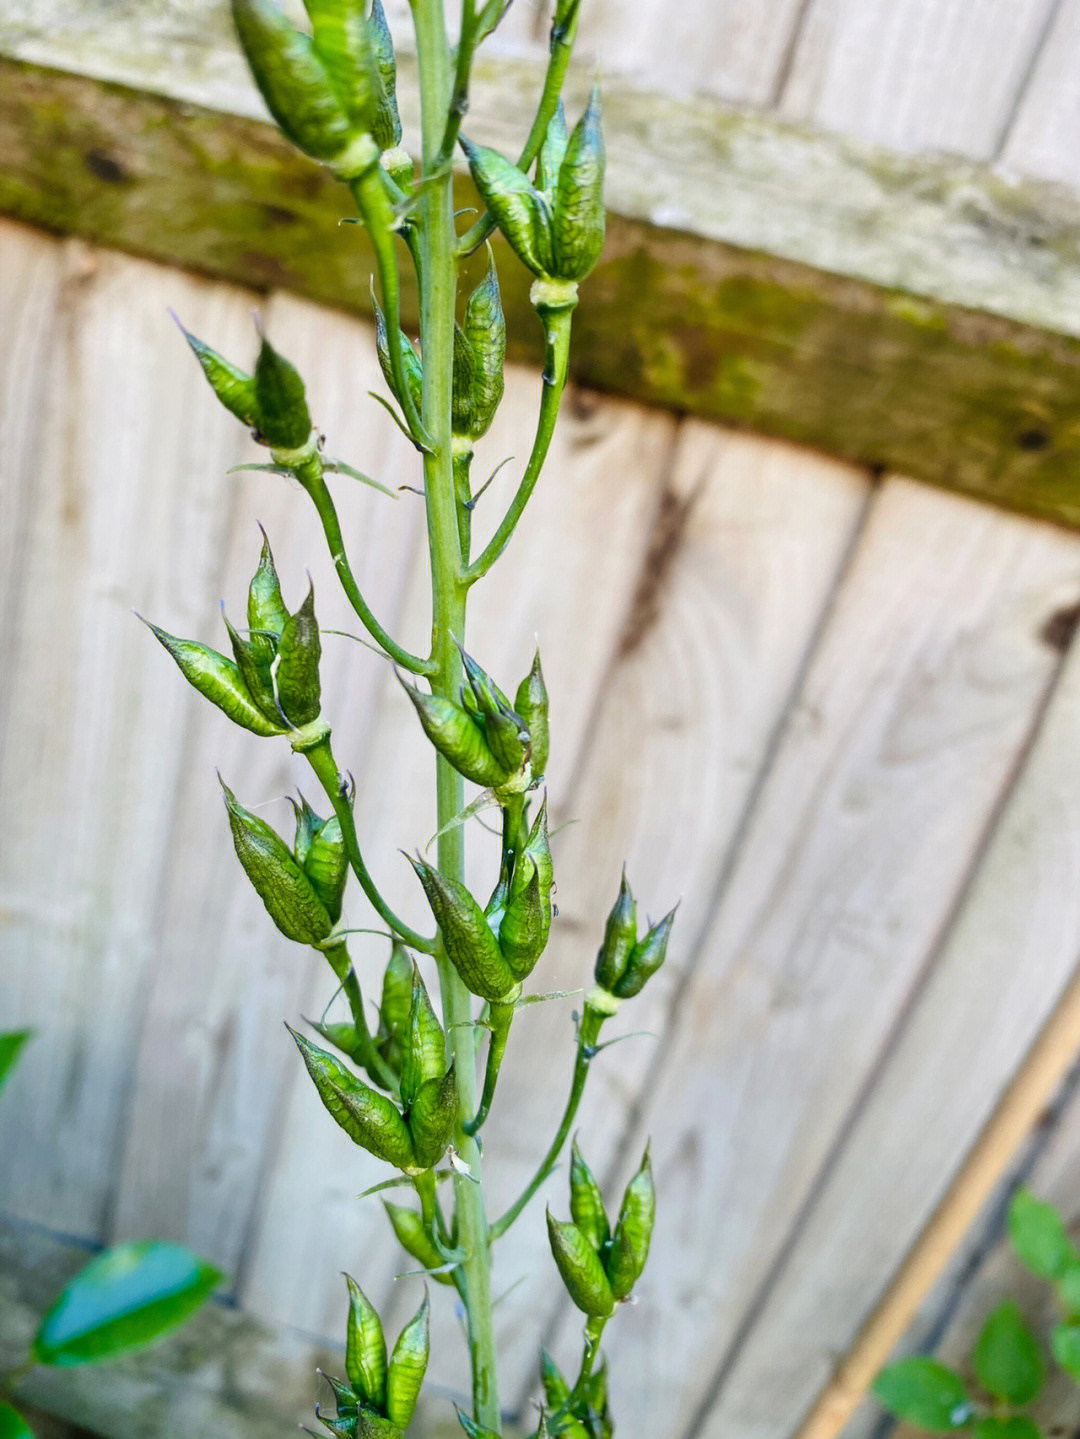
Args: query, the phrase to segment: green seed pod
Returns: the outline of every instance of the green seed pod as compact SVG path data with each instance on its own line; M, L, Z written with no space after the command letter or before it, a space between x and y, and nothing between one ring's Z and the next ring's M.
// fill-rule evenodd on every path
M552 224L555 278L579 282L593 269L602 250L605 236L605 213L603 199L605 153L601 121L599 87L594 87L588 106L569 139L554 191Z
M572 1144L570 1182L570 1207L572 1219L597 1252L602 1251L610 1236L610 1228L599 1185L583 1157L575 1139Z
M381 0L373 0L368 24L380 87L372 134L381 151L400 145L402 130L396 97L396 59L392 37Z
M550 929L551 909L542 892L535 863L528 854L523 854L515 865L514 876L515 882L499 931L500 947L508 965L518 980L524 980L532 972L546 945ZM521 884L517 883L519 875L525 876Z
M257 427L266 441L274 450L300 449L308 441L312 427L303 382L297 370L263 338L255 370L255 386L258 412Z
M483 912L472 895L463 884L444 875L422 861L409 859L423 887L442 937L446 953L466 986L472 993L490 1001L502 1000L518 982L504 957Z
M289 617L281 592L278 577L269 543L264 533L258 567L249 585L247 608L250 643L254 644L261 641L271 659L276 655L278 641Z
M548 712L548 696L537 650L535 654L531 670L519 686L514 700L514 709L524 722L530 736L530 764L533 780L540 780L545 773L549 755L550 742Z
M523 720L513 710L504 694L472 657L462 650L462 657L467 681L480 714L488 746L498 762L511 774L517 772L524 762L529 736Z
M254 641L244 640L233 627L222 609L222 615L238 669L249 694L263 715L273 723L281 723L271 672L271 655L267 655L267 647L261 636Z
M349 1311L346 1335L346 1369L350 1383L363 1403L382 1411L386 1403L388 1366L386 1341L378 1313L351 1276L345 1275L349 1296Z
M402 1330L395 1345L390 1359L387 1383L386 1416L401 1429L406 1428L413 1416L428 1363L430 1345L429 1334L429 1301L426 1293L418 1312Z
M460 1425L470 1439L498 1439L498 1436L488 1429L475 1423L469 1415L458 1409L457 1416Z
M360 1409L357 1416L355 1439L403 1439L402 1430L385 1417L368 1409Z
M570 1397L570 1387L547 1348L541 1348L540 1375L547 1404L552 1410L560 1409Z
M408 1122L417 1165L423 1168L431 1168L440 1161L453 1135L458 1116L458 1103L454 1065L444 1077L429 1079L422 1085L408 1113Z
M401 1098L404 1106L411 1105L425 1082L433 1079L442 1080L446 1066L446 1044L445 1035L432 1005L418 967L413 965L411 994L401 1075Z
M290 798L295 818L295 828L293 846L293 855L300 867L305 868L315 834L325 821L311 808L303 794L299 792L299 804Z
M338 1439L355 1439L358 1425L358 1413L355 1409L348 1411L345 1415L340 1413L331 1418L323 1412L320 1405L316 1402L314 1409L316 1419Z
M380 1016L382 1025L390 1037L403 1041L406 1033L412 1000L414 963L405 950L395 942L384 973L380 1003Z
M406 1252L429 1272L443 1267L444 1261L424 1225L422 1217L413 1209L383 1201L386 1212L398 1241ZM449 1273L431 1273L430 1277L439 1283L452 1284L453 1280Z
M368 24L364 17L362 0L303 0L312 25L314 54L321 63L354 131L371 133L375 127L378 104L382 90L373 43Z
M267 0L232 0L232 13L236 31L255 80L271 114L285 135L300 149L316 159L329 161L341 153L353 137L353 128L321 60L317 56L310 38L293 28L281 10Z
M355 1391L343 1381L318 1369L319 1374L330 1387L333 1392L338 1418L346 1417L351 1414L355 1416L357 1405L357 1397Z
M241 370L180 325L181 329L190 347L198 360L215 394L224 407L249 427L255 427L257 423L257 407L253 377Z
M548 901L553 883L553 867L548 834L547 817L547 800L546 794L534 819L522 853L533 861L538 875L542 894ZM512 882L512 891L517 887Z
M598 985L612 993L625 972L630 954L637 941L636 903L627 880L624 868L622 875L619 894L607 920L602 944L597 956L595 971L595 978Z
M474 405L473 392L476 362L471 343L461 326L455 322L453 337L452 378L452 431L454 435L470 435Z
M559 99L555 113L550 122L537 159L536 176L536 185L539 190L549 195L553 194L557 183L560 170L565 157L569 138L562 99Z
M412 702L425 732L436 749L467 779L485 787L494 787L505 782L511 773L495 757L488 744L484 732L465 710L443 697L425 694L401 678L401 683Z
M300 609L288 619L279 642L279 662L276 676L279 702L283 713L292 724L299 726L309 723L318 717L320 711L321 691L319 669L321 643L314 607L313 587L309 583L309 591Z
M573 1222L565 1223L557 1221L549 1210L547 1214L548 1235L553 1256L563 1282L574 1304L589 1317L606 1318L613 1312L614 1300L609 1282L597 1253L581 1230Z
M331 1055L312 1044L290 1028L291 1033L322 1101L329 1113L354 1142L384 1161L404 1170L416 1168L411 1137L398 1109L391 1100L372 1089L347 1070Z
M232 791L221 781L235 850L244 870L275 924L286 937L303 944L317 945L327 938L332 928L330 916L283 840L268 824L239 805Z
M303 867L316 893L324 904L334 923L340 919L343 895L349 870L349 864L339 820L335 814L323 822L313 839L309 855Z
M504 391L504 370L506 347L506 328L494 258L489 248L489 263L487 273L468 299L464 318L463 333L474 359L470 388L471 404L467 430L460 431L475 440L485 434L490 427ZM455 372L455 396L458 382Z
M545 201L523 173L510 161L493 149L474 145L462 137L460 142L467 158L474 183L493 219L514 251L526 266L540 277L550 276L552 264L552 237L551 222Z
M346 1022L310 1022L315 1031L349 1059L362 1066L365 1062L361 1042L354 1025Z
M388 334L383 313L373 293L372 300L376 324L376 346L378 359L386 384L404 410L404 403L394 378L391 363ZM421 361L411 341L399 330L402 367L413 403L419 411L422 401L423 370Z
M673 909L660 921L649 929L632 950L624 972L611 992L621 999L635 997L641 990L647 981L662 965L666 956L668 942L677 910Z
M268 737L286 733L285 726L268 719L256 705L236 664L207 646L173 636L156 626L148 624L153 634L172 657L190 684L240 726L260 736Z
M493 934L497 939L509 899L510 891L509 870L508 863L504 860L499 879L484 911L485 917Z
M622 1300L629 1296L646 1263L655 1219L655 1193L648 1150L646 1150L641 1166L625 1191L612 1242L605 1259L605 1268L615 1300Z

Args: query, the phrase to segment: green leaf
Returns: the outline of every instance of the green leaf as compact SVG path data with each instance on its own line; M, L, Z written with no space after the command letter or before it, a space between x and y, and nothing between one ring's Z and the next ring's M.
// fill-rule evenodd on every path
M988 1393L1013 1405L1025 1405L1035 1398L1042 1386L1045 1376L1045 1367L1037 1340L1023 1319L1015 1302L1007 1301L994 1310L986 1322L975 1346L974 1355L975 1370L980 1383Z
M1037 1199L1028 1191L1020 1189L1014 1197L1009 1210L1008 1227L1011 1240L1021 1262L1036 1275L1049 1279L1058 1278L1068 1266L1080 1258L1068 1237L1062 1219L1053 1206Z
M35 1439L33 1432L19 1412L8 1403L0 1403L0 1439Z
M1070 1374L1075 1379L1080 1380L1080 1323L1060 1323L1054 1327L1051 1337L1051 1347L1054 1358L1060 1367Z
M26 1042L31 1038L33 1031L29 1029L0 1033L0 1088L6 1080Z
M881 1372L873 1386L874 1392L883 1405L898 1417L930 1432L948 1433L968 1425L973 1417L973 1406L959 1375L935 1360L922 1356L913 1356L902 1360Z
M162 1242L148 1241L118 1245L96 1257L76 1276L45 1315L34 1341L33 1356L40 1363L63 1367L99 1361L121 1351L146 1345L184 1321L207 1297L224 1276L182 1246Z
M974 1439L1042 1439L1041 1429L1031 1419L1020 1415L1004 1417L987 1416L978 1420L975 1427Z
M1056 1286L1058 1297L1062 1307L1069 1316L1080 1315L1080 1262L1072 1262L1059 1277Z

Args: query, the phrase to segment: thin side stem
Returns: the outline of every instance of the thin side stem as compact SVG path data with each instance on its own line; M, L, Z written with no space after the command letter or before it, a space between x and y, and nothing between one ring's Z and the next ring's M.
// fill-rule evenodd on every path
M329 739L323 739L304 753L333 807L340 824L351 867L372 906L389 927L408 946L428 954L436 953L436 941L420 934L400 920L378 891L365 865L360 849L351 805L341 788L341 778L331 750Z
M416 674L431 675L433 668L431 662L413 654L395 641L386 629L378 622L359 589L347 557L336 508L325 480L321 459L316 456L297 469L297 476L312 500L319 516L342 588L354 611L374 640L396 664Z
M553 1171L569 1136L583 1095L590 1065L596 1051L596 1045L602 1025L608 1016L587 1004L579 1027L577 1049L570 1092L558 1130L546 1154L534 1176L518 1198L502 1216L491 1225L490 1231L492 1242L505 1234Z
M454 151L463 118L468 108L468 93L471 64L478 33L478 27L474 0L462 0L462 16L454 72L454 79L445 129L436 159L432 168L436 170L449 163Z
M346 997L357 1038L357 1048L366 1066L377 1074L384 1088L395 1094L399 1093L400 1085L397 1076L379 1053L365 1017L361 987L345 942L327 948L324 952L330 965L341 984Z
M519 487L500 525L482 552L466 571L465 580L470 586L487 573L506 547L534 490L544 464L554 431L567 375L572 311L575 300L569 300L557 308L542 308L540 312L545 334L545 363L542 379L542 392L536 432L531 452Z

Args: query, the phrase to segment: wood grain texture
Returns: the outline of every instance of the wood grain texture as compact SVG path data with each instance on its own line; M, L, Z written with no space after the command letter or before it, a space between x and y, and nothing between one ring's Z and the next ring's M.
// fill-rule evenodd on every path
M794 1339L756 1327L756 1306L786 1237L829 1157L946 920L1054 674L1057 658L1038 633L1047 616L1075 593L1077 553L1061 536L927 496L908 483L892 481L876 505L726 883L722 903L674 1012L658 1080L641 1117L636 1147L651 1133L658 1186L669 1196L654 1239L655 1277L663 1272L668 1313L649 1301L648 1275L640 1304L624 1316L613 1363L628 1412L679 1415L680 1433L697 1421L716 1433L727 1423L786 1426L799 1409L773 1383L752 1385L737 1415L702 1410L726 1353L752 1323L756 1350L785 1365ZM802 1343L825 1343L820 1324L803 1322ZM814 1307L821 1287L807 1283L794 1300ZM866 1194L849 1180L852 1207L863 1213ZM894 1095L893 1128L900 1129L904 1103ZM868 1267L884 1262L884 1247L866 1255Z
M1074 133L1080 118L1080 81L1077 62L1080 55L1080 7L1075 0L1063 0L1058 6L1027 86L1022 96L1003 148L1002 161L1011 169L1023 174L1061 183L1074 189L1080 182L1080 165L1075 146L1065 138Z

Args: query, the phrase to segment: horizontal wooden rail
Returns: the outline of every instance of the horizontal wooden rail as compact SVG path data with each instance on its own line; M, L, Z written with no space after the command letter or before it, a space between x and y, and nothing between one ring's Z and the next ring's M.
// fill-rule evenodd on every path
M586 384L798 440L862 463L894 470L1071 525L1080 519L1080 199L974 165L897 157L716 105L644 94L613 82L605 97L612 221L604 260L584 291L575 341L576 375ZM13 0L0 24L0 212L260 288L286 287L344 309L366 310L371 261L358 229L340 227L347 199L317 166L292 151L269 125L226 27L225 7L166 0L144 21L91 0ZM467 129L476 139L513 149L524 132L540 77L535 64L503 57L480 63ZM529 356L528 274L509 262L502 271L518 359ZM402 58L402 105L407 135L416 127L415 72L407 53ZM571 112L582 100L581 76L569 96Z

